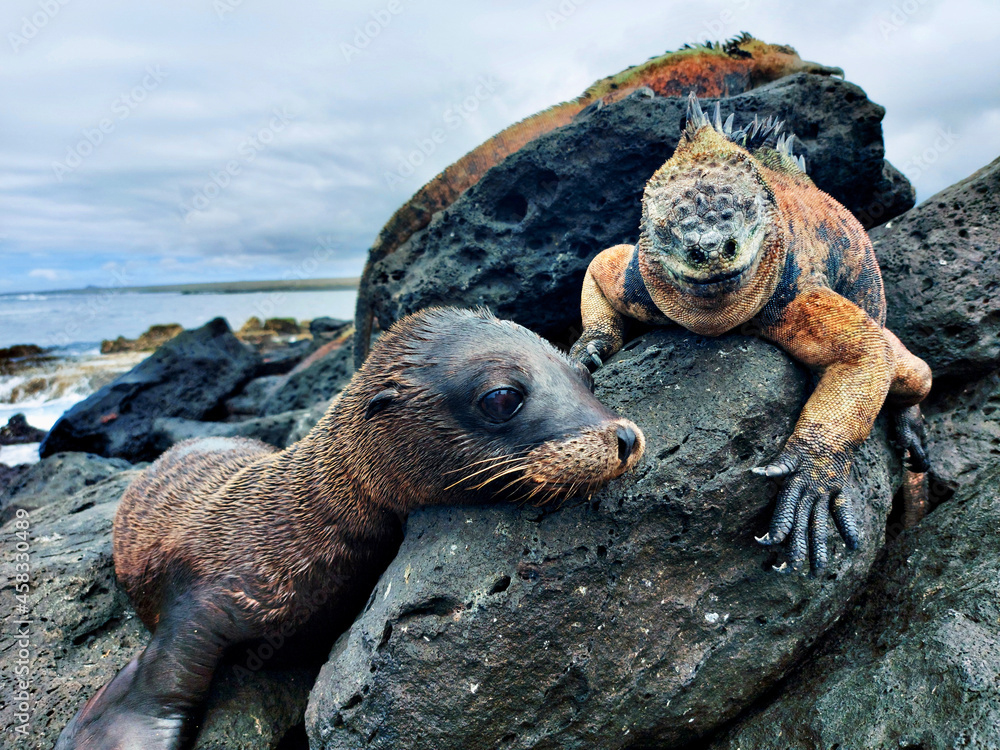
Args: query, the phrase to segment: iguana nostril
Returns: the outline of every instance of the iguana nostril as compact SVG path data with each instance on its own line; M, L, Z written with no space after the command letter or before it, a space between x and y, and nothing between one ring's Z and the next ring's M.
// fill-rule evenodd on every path
M695 246L688 249L688 254L692 262L698 264L704 263L707 259L707 255L700 246Z
M724 245L723 250L725 256L729 258L735 257L737 253L737 244L734 239L730 238Z
M618 442L618 458L621 463L625 463L632 454L636 440L635 432L629 427L623 426L619 426L616 431Z

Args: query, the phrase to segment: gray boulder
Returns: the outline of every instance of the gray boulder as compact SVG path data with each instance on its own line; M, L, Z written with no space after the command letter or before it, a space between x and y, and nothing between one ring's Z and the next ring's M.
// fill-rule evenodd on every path
M122 469L126 462L92 457L80 465L81 454L67 454L42 460L8 495L10 507L28 509L30 587L25 614L30 620L30 742L16 745L48 750L79 707L145 646L149 636L114 579L110 529L119 498L138 471ZM213 686L196 748L275 749L284 737L298 733L315 669L285 667L241 673L231 666L224 668ZM18 684L11 678L0 683L0 718L9 736L21 722ZM14 588L15 561L12 553L0 561L4 584L0 591L0 610L10 616L22 605ZM16 674L18 648L0 649L0 668L7 677ZM0 529L4 539L14 542L22 518L15 516Z
M1000 473L995 465L926 518L918 527L903 534L890 548L873 573L870 586L853 617L835 630L830 639L782 689L770 703L750 714L711 746L712 750L772 750L788 748L917 748L924 750L951 750L955 748L1000 749L1000 534Z
M18 509L33 510L72 496L84 489L102 482L132 467L130 463L121 459L110 459L92 454L69 452L55 455L30 466L0 494L0 524L8 521Z
M11 416L6 425L0 428L0 446L7 445L18 445L39 442L45 437L46 431L33 427L29 425L24 414L20 413Z
M570 327L579 324L579 298L583 276L592 257L609 246L637 240L643 188L648 179L675 150L686 105L684 99L651 97L638 92L619 102L591 112L531 143L490 170L482 180L389 256L376 261L363 278L358 298L370 300L382 329L410 312L435 304L488 305L499 317L510 318L546 336L562 340ZM913 206L913 190L903 176L885 163L881 124L885 109L867 99L863 90L853 84L821 76L798 74L721 102L724 112L735 112L737 126L770 114L786 120L786 130L797 134L796 153L803 154L814 182L861 217L877 225Z
M888 309L887 324L913 352L927 361L937 378L968 380L1000 367L1000 181L1000 158L972 175L937 194L899 218L870 232L885 280Z
M1000 370L982 378L945 393L928 404L925 410L928 432L928 453L931 458L933 476L941 486L940 491L953 491L961 486L973 484L984 471L1000 464Z
M748 471L780 450L809 391L810 376L771 344L733 334L711 340L676 330L658 330L636 339L596 374L598 397L645 429L648 450L637 471L588 498L559 509L503 506L425 509L411 514L401 551L383 575L365 611L337 643L311 695L305 721L313 750L357 748L673 748L698 740L738 714L786 675L838 618L861 587L880 548L897 467L880 421L855 462L865 501L858 509L864 545L853 554L831 539L831 567L818 578L775 572L783 553L754 543L768 526L778 485Z
M261 416L268 416L310 408L319 402L330 400L345 387L354 373L353 358L353 342L349 339L345 342L332 341L324 345L290 374L282 384L275 388L264 402L260 411Z
M165 451L171 446L188 439L207 437L245 437L257 439L280 448L286 447L299 438L289 439L293 435L305 434L301 429L307 424L306 433L318 419L309 423L311 411L304 409L270 416L251 419L240 422L203 422L174 418L162 418L154 420L152 424L152 439L160 452Z
M344 333L353 322L348 320L336 319L328 317L319 317L310 321L309 326L309 333L315 337L332 338Z
M159 417L175 417L197 420L210 420L224 416L224 400L236 392L255 375L260 360L258 355L239 341L232 333L224 319L217 318L200 328L183 332L159 348L155 353L128 372L72 408L58 420L41 445L40 454L44 457L66 451L88 452L108 457L120 457L133 462L151 460L160 452L152 438L152 421Z
M263 405L272 393L285 383L286 379L283 375L268 375L255 378L246 384L241 392L226 401L226 408L230 419L243 419L258 416Z
M2 497L2 493L12 484L23 476L30 469L30 465L26 464L21 464L13 466L9 466L0 462L0 497ZM4 519L0 518L0 524ZM3 503L0 503L1 508Z
M257 376L273 376L286 374L319 348L321 342L315 339L305 339L289 343L278 341L268 341L267 345L257 346L261 356L261 362L257 372Z

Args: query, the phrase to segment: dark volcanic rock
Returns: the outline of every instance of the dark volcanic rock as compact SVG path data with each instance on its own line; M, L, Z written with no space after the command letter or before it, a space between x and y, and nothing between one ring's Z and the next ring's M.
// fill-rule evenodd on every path
M79 454L48 458L39 463L10 499L15 506L35 508L27 517L31 567L27 614L30 619L31 690L30 732L28 741L9 740L9 746L50 750L62 729L79 707L145 646L149 636L115 582L111 549L111 526L118 499L137 471L121 471L126 462L90 457L94 466L78 466ZM314 671L299 668L265 669L240 675L230 667L223 670L214 684L197 748L276 748L284 735L301 722ZM17 724L18 701L13 676L19 652L11 636L0 651L0 669L7 678L0 685L0 719L9 737ZM16 613L14 554L7 554L0 562L3 584L0 590L0 613ZM22 518L14 517L0 531L13 548Z
M309 331L313 336L334 337L344 332L349 326L353 324L353 321L344 320L327 317L320 317L312 320L309 324Z
M1000 474L995 466L891 545L887 557L873 570L872 584L853 617L842 624L796 676L787 682L770 705L756 710L711 746L715 750L772 750L782 748L918 748L922 750L951 750L955 748L1000 749L1000 542Z
M263 353L262 360L257 372L257 376L273 376L287 374L318 348L320 344L313 340L306 339L291 343Z
M29 425L24 414L19 414L12 415L6 425L0 428L0 445L14 445L40 442L46 436L47 432Z
M233 335L224 319L218 318L198 329L186 331L170 341L130 371L71 409L56 423L43 443L40 452L43 457L64 451L79 451L136 461L152 460L158 453L150 428L155 417L169 417L203 420L224 416L223 401L239 389L254 375L259 364L259 356L245 346Z
M301 433L305 421L310 419L311 410L299 410L237 422L203 422L174 418L162 418L154 420L151 429L151 440L156 446L159 453L186 439L208 437L245 437L257 439L280 448L289 446L295 440L289 440L289 435ZM305 429L306 433L318 418Z
M271 394L279 387L285 383L286 379L279 374L258 377L246 384L242 391L226 401L226 408L230 417L245 418L258 415L264 403Z
M904 215L871 233L885 281L888 310L887 324L913 352L927 361L936 377L970 379L1000 367L1000 187L1000 158L972 175L932 197Z
M27 344L23 344L0 348L0 375L12 375L37 365L52 361L53 358L49 351L35 345Z
M65 499L91 486L99 483L132 467L127 461L120 459L110 459L91 454L69 452L55 455L28 467L22 475L10 484L0 495L0 522L6 523L19 508L31 510Z
M294 412L302 416L297 418L296 426L290 431L286 438L286 445L290 445L304 438L326 413L334 399L330 399L318 402L308 409Z
M22 464L13 466L9 466L0 462L0 508L2 508L2 498L5 491L10 485L17 481L27 473L31 467L27 464ZM0 524L4 520L0 517Z
M686 100L633 95L532 142L488 172L480 182L393 253L374 264L358 295L370 298L382 328L406 314L434 304L487 305L501 317L510 318L548 336L561 337L567 327L578 325L580 288L587 265L598 252L614 244L637 241L643 185L676 149ZM855 84L801 73L722 102L723 111L735 112L737 126L758 115L784 118L787 130L798 135L796 153L804 154L809 172L816 184L861 216L880 224L913 205L913 190L899 172L885 166L881 125L884 109L868 99Z
M753 542L768 527L777 485L748 471L776 453L791 430L808 391L809 375L770 344L736 335L707 339L676 330L659 330L638 338L596 375L598 397L645 429L647 453L635 474L613 483L590 499L555 511L501 506L424 509L411 515L401 551L382 577L365 612L339 640L310 697L306 723L313 750L355 748L672 748L696 740L736 715L791 670L818 637L835 622L864 581L882 542L896 465L880 422L855 463L865 501L858 509L864 545L851 555L831 539L831 568L819 579L773 571L781 555Z
M924 408L928 429L928 449L933 475L950 489L973 483L983 471L1000 463L1000 370L984 378L936 398Z
M261 408L261 416L269 416L309 408L322 401L328 401L346 386L354 372L353 361L353 342L349 339L344 342L333 341L318 350L289 375L284 384L280 386L270 395Z

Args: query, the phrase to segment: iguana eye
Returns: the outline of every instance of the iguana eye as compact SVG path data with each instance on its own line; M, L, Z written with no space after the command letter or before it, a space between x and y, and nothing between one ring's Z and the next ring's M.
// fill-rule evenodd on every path
M509 420L520 410L524 400L522 394L514 388L508 387L502 387L486 393L479 401L480 407L487 417L496 422L505 422Z

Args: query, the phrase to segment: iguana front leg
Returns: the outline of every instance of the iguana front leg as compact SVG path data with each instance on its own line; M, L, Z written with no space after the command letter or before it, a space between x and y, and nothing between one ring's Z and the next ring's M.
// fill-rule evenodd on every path
M591 262L585 276L581 297L581 311L583 330L580 337L570 350L570 358L592 371L603 365L605 360L620 350L623 343L627 317L663 325L671 322L654 304L642 280L635 256L635 246L622 244L602 251Z
M776 321L765 321L762 335L783 347L794 358L823 372L817 386L805 405L794 430L776 460L754 471L770 477L788 477L780 494L769 532L758 541L764 544L779 544L791 534L789 555L793 568L801 567L808 553L814 570L824 567L827 561L827 530L830 513L848 548L855 549L859 541L857 524L853 508L858 496L849 479L853 453L867 437L884 402L895 372L894 349L882 328L856 305L825 287L801 293L785 307Z

